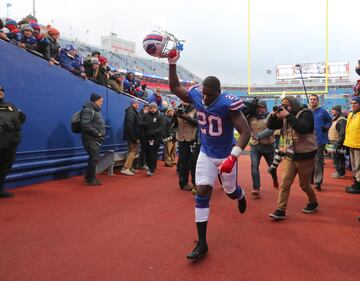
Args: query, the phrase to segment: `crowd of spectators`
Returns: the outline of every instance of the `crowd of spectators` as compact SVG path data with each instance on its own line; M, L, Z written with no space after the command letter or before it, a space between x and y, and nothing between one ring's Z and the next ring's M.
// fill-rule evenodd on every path
M142 83L141 79L136 79L133 72L124 73L112 70L108 64L108 59L97 51L92 51L91 54L84 58L79 50L72 44L66 44L62 47L59 41L61 34L55 27L49 25L45 26L40 25L35 17L30 15L17 22L10 18L0 19L0 39L5 40L16 46L23 48L45 59L52 65L58 65L76 75L84 79L90 80L96 83L110 88L119 93L126 93L135 97L140 98L146 101L149 96L149 92L146 83ZM163 105L157 102L160 111L164 110Z

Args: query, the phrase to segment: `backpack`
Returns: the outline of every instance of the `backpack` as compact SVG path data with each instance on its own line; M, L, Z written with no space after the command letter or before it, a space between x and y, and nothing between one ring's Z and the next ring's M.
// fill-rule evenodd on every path
M81 133L81 117L82 111L78 111L73 114L71 120L71 129L73 133ZM95 113L93 109L91 109L92 113L91 121L93 118Z

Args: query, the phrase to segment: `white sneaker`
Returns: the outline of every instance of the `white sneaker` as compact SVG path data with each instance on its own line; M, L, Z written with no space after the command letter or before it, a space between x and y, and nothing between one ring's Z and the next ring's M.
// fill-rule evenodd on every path
M152 171L147 171L147 176L153 176L155 174L151 172Z
M134 175L133 171L132 173L130 169L122 169L121 172L121 174L129 176L133 176Z

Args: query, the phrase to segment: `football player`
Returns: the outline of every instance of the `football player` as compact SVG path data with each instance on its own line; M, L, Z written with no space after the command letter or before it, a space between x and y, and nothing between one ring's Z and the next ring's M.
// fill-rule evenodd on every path
M245 105L243 101L238 97L221 92L221 87L219 79L213 76L207 76L200 86L194 86L188 90L180 84L177 74L176 63L181 54L176 50L176 54L168 57L169 67L169 84L171 92L175 94L185 102L190 103L196 108L201 145L201 150L197 161L195 178L196 182L197 190L195 198L195 219L198 235L198 240L194 249L187 255L187 259L196 260L205 255L208 250L206 239L207 225L209 213L209 203L213 187L218 176L225 192L230 198L237 201L240 213L244 213L246 209L246 201L244 191L237 183L237 159L249 141L250 135L250 130L246 119L241 111ZM234 127L239 132L240 136L237 143L234 138Z

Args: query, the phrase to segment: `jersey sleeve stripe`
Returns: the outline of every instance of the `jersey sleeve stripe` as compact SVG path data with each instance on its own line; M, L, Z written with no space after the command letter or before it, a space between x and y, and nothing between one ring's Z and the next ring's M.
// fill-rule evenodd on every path
M234 111L237 110L242 109L244 106L244 104L242 103L237 106L235 107L231 107L228 109Z
M239 101L236 101L232 103L231 103L230 107L237 106L238 104L242 104L244 102L241 100L237 100Z

